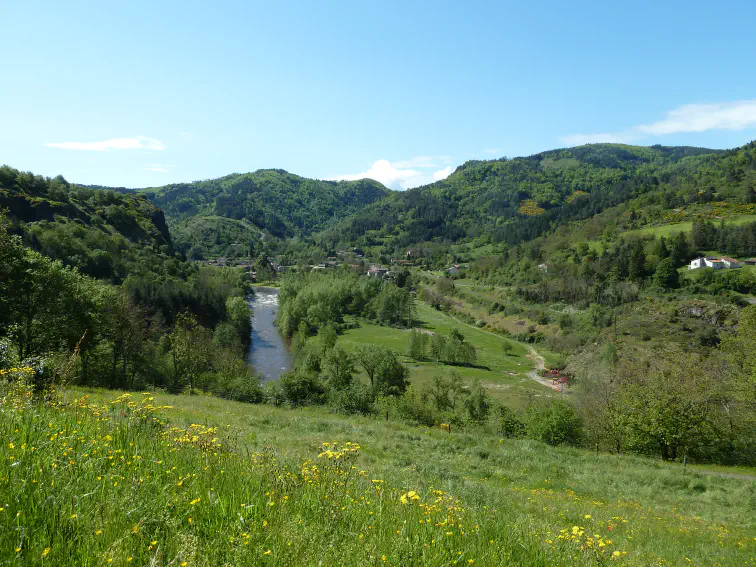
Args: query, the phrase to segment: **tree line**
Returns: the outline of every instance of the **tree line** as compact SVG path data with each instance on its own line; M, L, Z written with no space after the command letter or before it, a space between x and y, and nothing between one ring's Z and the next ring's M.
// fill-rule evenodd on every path
M0 363L5 366L27 364L37 369L35 381L39 390L59 380L84 385L128 389L163 387L172 391L199 388L234 397L259 397L259 380L243 362L249 338L249 307L244 297L247 292L242 272L234 270L199 269L173 287L173 279L164 279L156 290L134 285L116 285L81 274L79 270L23 246L21 237L9 234L7 221L3 215L0 219L0 339L5 345ZM170 298L168 304L160 300Z

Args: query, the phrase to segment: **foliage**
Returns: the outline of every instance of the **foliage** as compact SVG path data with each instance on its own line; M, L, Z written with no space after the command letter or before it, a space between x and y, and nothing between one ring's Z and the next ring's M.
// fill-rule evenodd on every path
M544 442L550 445L575 444L580 443L582 432L582 422L580 417L573 406L561 400L554 400L546 404L538 404L530 406L527 411L525 426L527 436Z
M374 180L344 181L336 182L307 179L279 170L268 169L245 174L235 174L216 179L145 189L144 194L166 213L175 234L177 245L183 252L194 248L200 256L256 256L263 248L263 240L268 236L283 238L309 235L357 212L371 203L389 194L389 190Z

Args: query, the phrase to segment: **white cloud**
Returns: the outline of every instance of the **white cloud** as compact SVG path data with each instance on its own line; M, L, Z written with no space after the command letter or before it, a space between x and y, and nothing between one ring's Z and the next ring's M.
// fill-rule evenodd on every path
M145 171L151 171L155 172L168 173L169 171L166 165L162 164L147 164L144 168Z
M439 181L444 179L447 177L453 172L454 168L450 166L445 167L445 168L438 170L433 173L433 181Z
M561 138L562 142L569 145L578 145L594 143L621 142L625 143L645 138L651 136L661 136L679 133L702 132L713 130L742 130L748 128L756 128L756 100L743 100L726 103L696 104L687 104L668 112L663 120L646 124L637 125L619 133L577 134L569 135Z
M422 177L422 173L418 171L410 169L400 169L391 164L388 160L380 159L373 164L367 171L355 174L349 174L331 177L334 180L357 180L367 178L375 180L392 189L399 190L403 190L418 184L417 181Z
M504 148L486 148L482 151L487 154L498 155L502 154L503 151L504 153Z
M165 145L161 141L147 137L140 136L129 138L119 138L98 142L75 142L45 143L44 146L75 150L98 151L136 149L161 150L165 149Z
M367 178L375 180L394 190L402 190L423 185L446 178L453 170L451 164L431 172L426 170L438 168L452 161L449 156L420 156L408 160L393 162L383 159L377 160L368 170L355 174L340 175L331 177L332 180L357 180Z
M756 100L728 103L704 104L688 104L669 112L664 120L645 125L636 126L636 130L642 133L650 135L661 135L690 132L701 132L711 130L740 130L751 127L756 127Z

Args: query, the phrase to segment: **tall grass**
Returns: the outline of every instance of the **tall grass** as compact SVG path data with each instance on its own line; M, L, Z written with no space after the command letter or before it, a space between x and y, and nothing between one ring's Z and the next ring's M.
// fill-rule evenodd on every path
M503 446L493 440L431 432L365 420L338 419L187 396L124 395L106 402L103 395L35 399L28 390L17 385L4 391L0 404L0 437L4 441L0 468L0 564L87 565L505 565L692 564L753 565L754 533L669 510L670 498L661 497L658 512L629 499L599 499L560 485L558 469L544 475L555 462L588 464L590 455L570 450L543 458L536 443ZM225 408L239 413L233 424ZM537 478L522 472L532 466ZM674 497L679 487L669 486Z

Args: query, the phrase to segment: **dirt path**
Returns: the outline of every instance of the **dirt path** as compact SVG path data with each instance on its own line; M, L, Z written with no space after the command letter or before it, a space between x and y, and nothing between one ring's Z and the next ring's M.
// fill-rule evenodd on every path
M543 356L539 355L535 349L529 345L525 345L529 352L529 353L526 357L534 361L536 365L535 369L528 373L528 377L545 386L555 390L561 393L563 390L563 386L553 384L552 380L546 379L539 376L538 372L545 369L545 360Z

